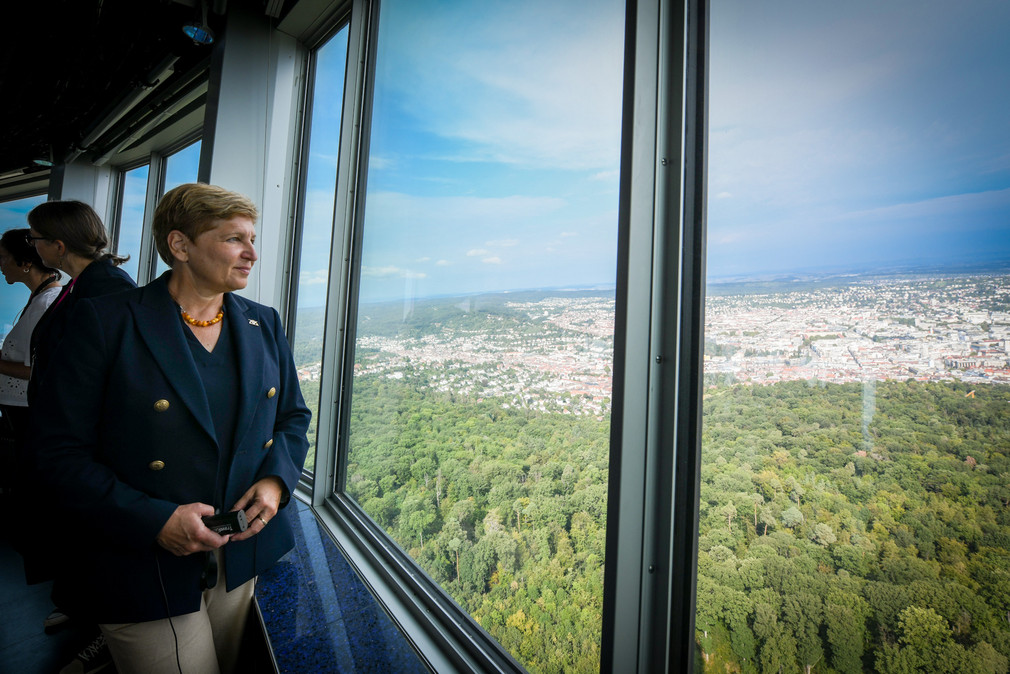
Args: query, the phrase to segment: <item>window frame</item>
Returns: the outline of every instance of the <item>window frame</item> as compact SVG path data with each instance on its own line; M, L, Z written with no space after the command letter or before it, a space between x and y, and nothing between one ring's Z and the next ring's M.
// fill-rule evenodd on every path
M704 282L707 0L632 0L627 3L613 401L601 671L653 670L692 671L694 600L700 442ZM353 343L363 210L356 198L364 194L377 30L378 1L353 0L350 17L347 67L323 352L320 399L317 441L316 478L304 492L321 522L435 671L523 671L522 667L481 628L336 486L344 483L347 433L346 393L353 369L347 362Z
M148 166L148 177L145 192L145 202L141 235L141 245L138 257L138 271L136 281L138 285L144 285L155 278L159 258L153 238L153 214L158 202L163 195L167 172L167 163L170 158L179 152L202 140L202 130L197 130L175 139L172 143L137 160L114 166L114 188L111 192L113 202L111 212L109 235L115 251L119 253L120 238L122 231L122 214L126 173L144 166Z
M154 155L130 163L115 167L114 180L114 186L110 193L112 202L108 227L112 250L119 254L123 253L120 248L121 237L123 230L122 216L125 199L126 174L145 166L149 169L145 189L145 200L141 226L140 241L140 249L137 255L138 268L136 281L138 285L143 285L143 281L145 246L146 239L150 237L150 224L149 219L151 179L153 173L157 173Z
M44 188L33 188L19 192L13 192L0 196L0 204L26 199L39 196L45 196L48 191Z
M287 306L284 318L289 344L294 345L297 308L296 303L300 285L298 273L301 262L301 245L305 227L307 179L306 173L311 147L311 115L315 101L313 88L317 71L318 51L350 23L350 13L342 13L336 18L328 30L308 46L304 69L304 85L300 94L297 137L294 144L298 148L296 162L300 170L296 174L292 204L291 250L285 261L285 273L290 280L285 290ZM343 134L341 129L341 139L338 145L342 150Z
M6 202L48 194L51 169L47 169L11 178L0 180L0 203Z
M298 168L293 192L289 252L285 259L283 272L288 281L284 293L286 305L283 317L289 347L295 348L302 245L306 210L307 172L311 140L311 117L314 101L314 86L317 69L318 51L346 27L349 34L345 71L342 106L348 105L349 93L347 79L351 72L351 51L352 11L350 7L344 7L333 16L326 30L313 36L305 57L303 85L298 95L299 106L298 123L294 144L297 149L296 164ZM323 409L323 389L328 369L327 335L331 332L330 320L330 298L333 293L334 265L337 235L340 230L338 215L342 206L340 197L342 177L352 164L345 160L345 138L349 132L345 106L342 110L338 149L337 182L334 187L334 208L330 249L329 278L324 305L323 350L321 367L319 410ZM309 423L317 423L315 467L313 471L303 469L300 484L305 491L312 491L323 453L319 452L322 437L320 429L325 415L320 414Z
M636 671L693 671L694 599L700 445L704 266L707 26L708 0L658 1L629 3L629 25L633 27L626 60L625 145L622 158L621 263L626 266L619 278L619 297L625 297L615 322L614 409L621 408L613 427L611 475L608 509L608 542L605 575L602 671L621 671L634 661Z

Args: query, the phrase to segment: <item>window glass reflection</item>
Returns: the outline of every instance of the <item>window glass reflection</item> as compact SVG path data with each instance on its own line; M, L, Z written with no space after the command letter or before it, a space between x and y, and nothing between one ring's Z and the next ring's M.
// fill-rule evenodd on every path
M599 669L614 317L624 8L617 2L424 3L393 1L381 5L356 321L346 491L470 616L531 671L595 671Z
M782 3L756 5L736 0L712 0L709 199L704 408L696 630L700 671L962 672L1007 671L1010 654L1010 517L1010 414L1010 365L1006 346L1010 330L1010 182L1007 71L1010 47L1004 36L1010 8L981 0L961 4L953 15L940 3Z

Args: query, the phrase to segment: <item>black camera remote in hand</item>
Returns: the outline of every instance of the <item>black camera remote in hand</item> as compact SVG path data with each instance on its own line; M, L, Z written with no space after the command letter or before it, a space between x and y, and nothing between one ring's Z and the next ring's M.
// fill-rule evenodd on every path
M248 527L248 522L244 511L240 510L209 516L205 516L201 519L207 527L222 536L232 534L244 532Z

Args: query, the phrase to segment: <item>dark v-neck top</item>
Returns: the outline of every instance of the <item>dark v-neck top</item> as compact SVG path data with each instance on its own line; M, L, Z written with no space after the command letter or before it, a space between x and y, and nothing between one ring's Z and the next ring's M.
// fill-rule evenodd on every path
M233 452L235 431L239 409L239 376L233 338L227 316L217 342L212 352L207 351L187 325L183 328L206 394L219 447L218 478L214 496L214 507L220 511L228 511L234 504L222 503L226 479Z

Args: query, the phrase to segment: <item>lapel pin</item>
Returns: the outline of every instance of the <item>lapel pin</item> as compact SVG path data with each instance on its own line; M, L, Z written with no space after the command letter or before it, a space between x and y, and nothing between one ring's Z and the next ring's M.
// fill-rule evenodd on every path
M249 319L249 323L250 325L258 327L259 325L258 321L251 319Z

